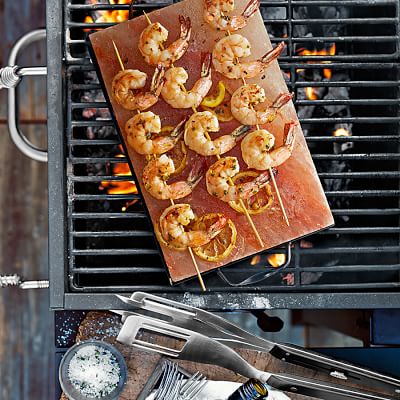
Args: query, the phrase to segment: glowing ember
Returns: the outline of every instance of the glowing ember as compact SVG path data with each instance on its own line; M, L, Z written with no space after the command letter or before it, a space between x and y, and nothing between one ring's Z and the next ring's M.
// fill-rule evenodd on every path
M312 100L317 100L318 98L318 97L314 88L312 87L306 87L305 90L306 95L307 99Z
M256 255L254 256L253 256L250 262L250 265L254 265L258 264L261 260L261 256L260 255Z
M336 45L334 42L333 44L329 49L315 50L317 49L311 50L305 49L303 48L298 50L298 55L305 56L325 56L327 55L332 56L336 54ZM325 69L324 68L323 73L326 79L330 79L332 74L331 70L329 69ZM327 63L328 65L331 61L322 61L322 63Z
M281 266L285 264L286 260L286 256L285 254L277 253L275 254L271 254L267 256L267 260L270 265L275 268L281 267Z
M334 43L329 49L315 50L310 50L302 48L297 51L298 55L305 56L325 56L327 55L332 56L336 54L336 44ZM306 97L311 100L317 100L318 97L314 88L310 87L305 88L306 93ZM323 72L324 77L328 80L331 79L332 73L331 69L325 68L324 67ZM329 61L322 61L322 63L327 64L332 63ZM297 72L303 71L302 69L298 69ZM308 63L312 64L314 61L309 61Z
M129 10L100 10L96 12L99 16L95 19L91 16L86 16L84 22L87 23L117 23L126 21L129 17ZM131 3L131 0L109 0L109 4L122 5L126 5ZM97 4L97 0L90 0L90 4ZM90 30L89 28L85 30Z
M343 128L338 128L333 132L333 136L340 137L346 137L351 136L350 132L347 129Z
M100 185L100 189L106 189L108 194L136 194L138 193L136 185L134 181L114 181L102 181ZM113 176L131 176L131 172L128 163L116 163L112 168L112 172ZM122 153L115 156L119 158L125 157Z

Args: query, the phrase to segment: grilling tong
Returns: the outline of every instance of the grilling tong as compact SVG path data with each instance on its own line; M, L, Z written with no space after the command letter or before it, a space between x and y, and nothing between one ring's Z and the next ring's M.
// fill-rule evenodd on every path
M122 316L123 326L117 339L122 343L142 349L159 353L174 358L203 363L219 365L249 378L254 378L280 390L330 400L357 399L384 400L400 398L400 380L345 362L339 361L321 354L294 345L275 343L253 335L221 317L206 311L161 297L141 292L134 292L130 298L116 295L122 302L129 306L129 310L111 310ZM342 383L347 381L371 388L384 390L388 395L378 394L329 382L324 382L288 374L273 374L257 370L232 349L239 348L265 352L282 361L324 373ZM141 331L167 336L184 342L183 346L179 349L159 345L137 338Z

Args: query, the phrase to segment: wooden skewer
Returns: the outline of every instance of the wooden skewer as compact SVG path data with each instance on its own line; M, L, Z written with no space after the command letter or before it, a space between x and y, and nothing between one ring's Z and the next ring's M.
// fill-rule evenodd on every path
M264 247L264 244L253 222L249 213L248 212L247 208L246 208L242 199L240 199L239 202L242 208L251 227L261 247ZM152 23L150 19L144 10L143 12L150 26L151 22ZM229 182L232 187L234 184L231 178L229 178ZM180 85L182 89L182 90L186 92L186 89L184 85ZM211 140L211 139L208 133L206 133L207 140ZM196 113L197 111L195 107L192 107L193 112ZM221 159L219 155L217 155L217 159ZM243 77L244 84L246 83ZM230 35L230 33L228 30L228 34ZM163 48L162 44L160 48Z
M114 41L112 41L115 51L118 61L119 61L121 70L124 71L125 69L124 65L122 60L118 49Z
M286 212L281 196L276 182L275 177L271 168L268 169L274 188L274 189L277 195L278 201L284 217L287 226L290 226L289 220L287 216Z
M273 185L278 198L278 201L284 217L285 221L288 226L290 226L290 224L287 215L281 196L276 182L275 177L273 173L272 168L269 168L268 170L270 174ZM241 77L243 84L246 85L246 81L244 77ZM260 129L258 123L256 126L258 131ZM228 29L228 36L231 36L231 33ZM239 62L238 58L236 56L236 62L240 63ZM222 14L221 12L222 16L224 16L223 12ZM253 108L253 106L250 107Z
M192 248L188 247L188 250L194 265L199 282L201 287L203 291L207 291L203 280L196 260L194 256ZM121 70L124 71L125 69L124 65L121 58L119 51L114 41L113 40L113 44L117 58L120 64ZM149 23L151 23L151 22L146 13L144 13ZM170 199L171 203L171 205L175 205L173 199Z

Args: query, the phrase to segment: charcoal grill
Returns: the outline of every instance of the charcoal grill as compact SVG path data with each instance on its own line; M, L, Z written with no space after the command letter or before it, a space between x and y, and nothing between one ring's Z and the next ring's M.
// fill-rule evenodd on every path
M195 280L171 287L163 267L139 196L135 194L109 194L98 187L105 181L127 181L129 177L112 175L113 166L124 161L118 154L119 139L114 129L87 51L86 36L89 30L106 28L113 23L87 23L84 18L109 10L128 10L128 5L84 4L84 0L47 0L48 95L49 225L50 300L52 309L109 309L118 306L114 294L139 290L152 292L200 307L216 309L315 308L381 308L400 307L399 180L399 5L397 0L304 0L262 1L261 11L273 42L285 41L288 49L279 61L292 91L314 160L336 220L336 227L292 244L290 265L270 278L249 286L231 286L215 272L204 276L209 292L202 294ZM254 273L265 271L265 254L257 264L245 262L223 271L230 281L237 282ZM133 7L136 14L170 4L169 0L146 3L139 2ZM303 50L328 48L336 43L336 54L310 55ZM352 136L332 136L336 128L346 128ZM317 92L317 97L305 98L306 87ZM134 201L133 205L123 212L124 203ZM327 68L332 72L330 79L323 74Z

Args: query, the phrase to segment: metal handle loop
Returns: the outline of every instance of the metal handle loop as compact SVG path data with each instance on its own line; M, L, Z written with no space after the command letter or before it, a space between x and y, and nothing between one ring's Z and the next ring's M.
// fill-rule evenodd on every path
M16 88L23 76L30 76L47 75L47 67L35 67L21 68L16 65L16 61L20 51L32 43L46 38L46 29L38 29L28 33L19 39L12 48L8 61L8 66L0 70L0 88L8 88L8 126L11 139L20 151L27 156L36 161L48 162L47 151L39 148L32 144L25 136L18 127L17 119Z

